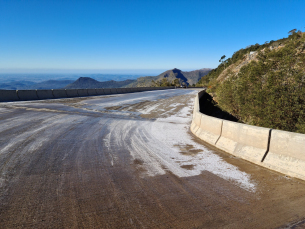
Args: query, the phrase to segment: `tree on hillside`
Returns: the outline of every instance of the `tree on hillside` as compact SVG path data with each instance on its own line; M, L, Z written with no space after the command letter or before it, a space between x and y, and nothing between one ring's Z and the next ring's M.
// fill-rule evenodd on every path
M297 29L292 29L292 30L288 32L288 34L293 35L295 32L296 34Z
M178 86L179 88L180 84L179 78L178 80L177 78L173 80L172 85L173 86Z
M219 62L223 63L225 58L227 57L224 55L223 55L219 61Z
M225 61L226 56L224 55L220 58L219 63L220 61L222 65ZM225 63L224 65L224 70L225 68Z

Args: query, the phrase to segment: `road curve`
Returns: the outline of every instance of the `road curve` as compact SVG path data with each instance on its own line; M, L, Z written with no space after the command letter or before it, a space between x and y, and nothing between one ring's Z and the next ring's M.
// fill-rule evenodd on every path
M231 156L205 144L190 133L189 127L196 90L174 90L169 90L80 98L23 102L0 103L0 228L224 228L267 228L286 227L303 228L305 217L305 182L297 179L292 179Z

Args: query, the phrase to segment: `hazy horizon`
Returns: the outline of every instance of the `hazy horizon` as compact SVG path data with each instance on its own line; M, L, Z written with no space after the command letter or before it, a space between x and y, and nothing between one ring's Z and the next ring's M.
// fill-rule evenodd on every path
M10 69L0 68L0 74L124 74L122 75L129 74L151 76L150 74L154 75L158 75L165 71L176 68L174 66L173 68L167 69L32 69L20 68ZM200 68L196 69L183 69L176 67L177 68L183 71L190 71L197 70Z

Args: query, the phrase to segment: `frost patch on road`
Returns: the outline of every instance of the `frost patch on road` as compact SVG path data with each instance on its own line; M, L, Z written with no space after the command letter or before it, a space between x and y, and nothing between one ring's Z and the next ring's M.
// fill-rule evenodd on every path
M194 98L188 100L178 104L178 102L167 104L163 101L143 107L137 111L142 114L157 113L160 118L152 119L112 119L107 122L107 128L109 132L103 139L104 143L107 148L107 151L112 152L112 166L116 166L117 162L118 154L120 150L128 150L132 158L131 162L138 170L142 176L150 176L163 175L170 172L179 177L185 177L196 176L200 174L205 170L224 179L233 183L246 190L254 192L256 189L256 185L251 179L250 175L241 171L237 167L226 162L218 155L204 146L194 141L190 134L189 129L192 117ZM165 109L161 116L161 109ZM197 92L190 91L191 95Z
M150 106L144 107L146 108L138 111L142 114L149 114L159 106L161 104L155 104Z
M191 135L188 133L191 120L192 105L194 101L190 101L189 106L183 108L175 115L165 118L159 118L154 122L146 123L137 128L136 135L137 137L132 138L132 149L130 149L134 158L144 161L143 166L147 171L147 175L151 176L164 174L167 169L179 177L197 176L203 171L208 171L226 180L228 180L249 191L255 191L256 185L252 182L249 174L241 171L236 167L226 162L219 156L215 154L204 146L193 141Z

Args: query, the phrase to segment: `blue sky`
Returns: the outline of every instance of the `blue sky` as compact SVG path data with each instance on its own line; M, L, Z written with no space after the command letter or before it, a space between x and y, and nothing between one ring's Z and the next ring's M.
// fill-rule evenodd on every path
M129 73L171 69L176 67L185 70L217 67L219 58L223 55L230 56L236 51L249 45L286 37L291 29L305 30L305 1L283 1L279 0L271 1L200 1L160 0L90 1L62 1L50 0L29 1L0 0L0 72L29 71L39 72L60 71L74 71L110 73L124 72Z

